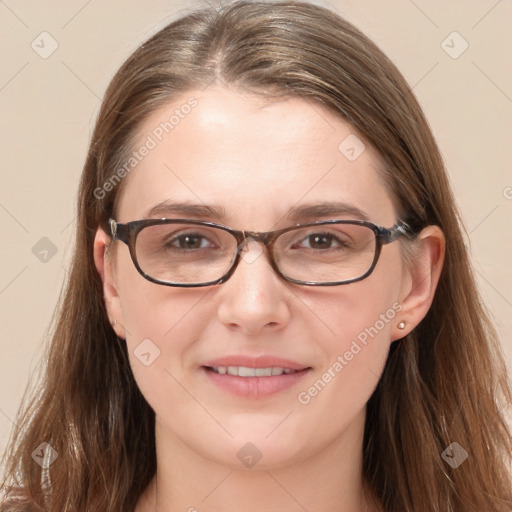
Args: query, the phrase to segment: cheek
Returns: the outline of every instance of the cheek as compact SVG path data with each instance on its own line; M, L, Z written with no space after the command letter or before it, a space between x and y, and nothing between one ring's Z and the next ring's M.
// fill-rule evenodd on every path
M201 308L201 298L197 292L189 292L188 296L182 292L162 287L163 293L158 289L146 292L143 285L140 290L140 294L131 297L125 304L129 328L127 332L126 341L132 370L139 389L157 415L164 418L167 425L172 425L177 421L178 425L174 430L179 430L183 426L175 414L178 409L182 415L203 419L200 413L194 410L195 403L188 391L187 377L191 359L187 357L203 329L197 310Z
M385 365L390 346L391 330L402 306L393 300L395 291L393 287L382 290L376 290L376 286L367 286L364 280L351 290L347 288L341 296L337 309L330 305L330 327L335 334L319 339L324 355L323 364L309 381L303 383L296 396L297 416L304 418L299 424L303 434L315 438L320 445L338 437L361 414L377 385ZM294 435L291 430L288 435Z
M310 291L304 301L309 303L310 308L323 322L326 327L324 339L324 350L332 356L350 349L351 343L356 340L360 345L368 348L378 345L375 350L379 351L383 345L385 350L389 347L391 332L394 325L398 320L402 306L398 301L400 294L402 279L398 248L390 247L388 251L384 250L372 274L364 280L339 287L334 287L330 290Z
M313 379L303 387L302 392L297 395L298 402L304 405L314 401L318 402L318 406L333 407L338 407L345 415L349 409L357 410L363 407L376 386L384 367L390 344L390 333L394 319L397 313L396 309L392 306L370 311L366 310L352 315L346 315L340 314L337 329L339 333L334 341L328 343L324 342L324 352L327 356L322 365L315 374Z
M160 345L166 345L176 328L181 328L192 323L191 319L196 319L195 305L207 291L198 289L194 290L159 285L149 281L139 274L131 260L127 250L118 257L118 270L116 278L124 324L128 342L132 345L139 343L144 339L148 338Z
M133 372L141 391L149 401L173 375L178 376L185 363L187 351L199 336L203 328L200 312L205 305L202 301L209 292L205 289L189 290L158 285L148 281L137 272L130 259L126 260L123 256L119 258L118 273L118 288L126 337L127 347Z
M331 407L343 416L357 413L364 405L371 395L382 373L389 351L392 329L399 319L402 306L398 300L400 288L400 267L397 263L398 251L388 251L383 253L374 271L367 279L341 287L331 296L327 296L323 301L318 298L310 299L311 306L316 305L316 313L321 317L328 328L329 334L318 338L324 356L321 367L312 380L303 387L297 398L302 405L323 410L325 414Z

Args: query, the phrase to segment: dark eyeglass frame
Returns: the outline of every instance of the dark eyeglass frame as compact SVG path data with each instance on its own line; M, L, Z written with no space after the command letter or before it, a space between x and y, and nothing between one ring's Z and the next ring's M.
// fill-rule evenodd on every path
M301 285L312 286L333 286L347 284L363 280L372 273L378 261L381 252L382 246L393 242L401 236L413 238L416 234L408 224L402 221L389 228L380 227L368 221L360 220L329 220L291 226L273 231L265 232L243 231L233 229L217 223L187 219L147 219L132 221L124 224L109 218L109 225L113 243L117 240L124 242L128 247L133 262L138 272L146 279L156 284L179 287L200 287L216 285L226 282L235 271L241 259L241 252L240 247L248 238L263 243L268 250L270 263L275 272L286 281ZM221 277L213 281L202 283L174 283L158 280L145 273L138 264L135 247L137 237L141 230L149 226L167 224L178 224L178 223L218 228L229 233L236 239L238 248L235 259L227 272ZM274 244L277 238L284 233L308 227L313 227L333 224L344 224L364 226L371 229L374 233L376 238L375 256L369 269L361 276L352 279L336 282L317 282L296 280L287 276L280 271L275 261L273 251Z

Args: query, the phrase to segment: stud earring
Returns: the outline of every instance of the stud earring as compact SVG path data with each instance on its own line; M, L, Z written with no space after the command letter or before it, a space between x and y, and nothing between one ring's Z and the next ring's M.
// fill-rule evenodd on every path
M398 328L402 330L404 329L406 325L405 321L401 321L397 326Z
M112 327L114 327L117 323L118 322L114 319L111 323Z

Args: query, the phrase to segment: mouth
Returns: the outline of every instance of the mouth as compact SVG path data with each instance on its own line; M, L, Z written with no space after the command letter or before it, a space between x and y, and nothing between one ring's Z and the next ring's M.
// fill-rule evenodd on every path
M206 367L207 369L212 371L221 375L229 375L243 377L264 377L279 376L285 374L287 375L298 372L303 370L295 370L290 368L276 367L253 368L241 366L219 366L215 367Z
M219 389L230 394L246 398L261 399L289 389L295 385L313 369L292 362L271 360L264 358L255 359L241 358L243 364L234 364L235 361L228 361L232 364L225 361L218 361L225 364L212 363L200 367L210 382Z

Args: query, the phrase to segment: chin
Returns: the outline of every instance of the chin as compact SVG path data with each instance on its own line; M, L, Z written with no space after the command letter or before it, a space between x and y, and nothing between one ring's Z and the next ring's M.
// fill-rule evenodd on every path
M270 470L285 467L303 460L311 447L307 439L295 439L289 435L283 436L276 432L265 437L269 432L264 435L254 429L247 429L245 433L228 440L221 452L211 455L218 455L216 461L235 470L245 469L250 470Z

